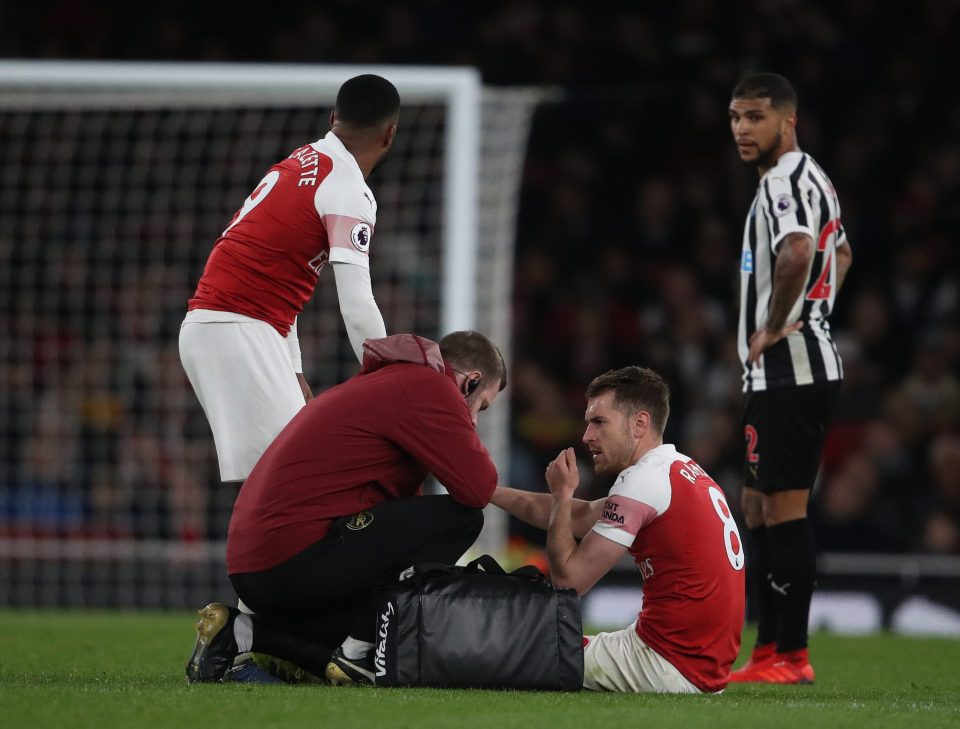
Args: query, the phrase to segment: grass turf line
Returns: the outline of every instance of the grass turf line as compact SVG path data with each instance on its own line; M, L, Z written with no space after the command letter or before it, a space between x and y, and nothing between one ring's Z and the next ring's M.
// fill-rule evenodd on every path
M36 729L46 727L145 729L159 727L248 728L329 726L338 729L362 728L463 729L486 727L505 729L617 727L783 729L911 727L960 727L960 640L910 639L896 636L844 637L821 634L813 637L811 647L818 683L809 687L731 686L723 696L642 696L586 693L572 694L415 689L338 688L313 686L186 685L182 672L193 643L193 615L122 612L0 611L0 724L6 729Z

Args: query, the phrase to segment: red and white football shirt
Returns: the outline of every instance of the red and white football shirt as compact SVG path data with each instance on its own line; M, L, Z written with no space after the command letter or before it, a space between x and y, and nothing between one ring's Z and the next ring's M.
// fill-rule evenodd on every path
M188 310L203 309L236 313L267 322L285 337L298 314L312 295L320 271L328 260L369 266L369 248L376 221L377 204L354 158L332 131L322 139L294 151L287 159L273 166L253 190L213 248L193 298L188 302Z
M692 459L676 451L674 445L664 444L646 453L637 463L621 472L604 505L601 518L592 529L599 534L629 548L644 579L644 597L636 628L639 637L704 692L716 692L726 687L731 667L738 653L744 616L744 551L735 522L720 488Z

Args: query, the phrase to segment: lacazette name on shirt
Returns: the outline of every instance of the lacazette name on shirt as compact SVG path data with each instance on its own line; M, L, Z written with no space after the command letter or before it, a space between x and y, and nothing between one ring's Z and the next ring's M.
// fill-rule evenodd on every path
M317 181L319 154L311 145L306 145L292 153L290 157L298 160L301 165L300 179L298 181L298 187L308 185L315 186Z

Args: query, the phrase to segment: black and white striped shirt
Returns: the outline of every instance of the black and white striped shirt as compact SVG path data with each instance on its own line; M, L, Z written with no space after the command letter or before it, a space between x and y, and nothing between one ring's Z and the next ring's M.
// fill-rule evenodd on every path
M848 243L840 219L840 208L836 192L828 177L810 155L797 151L782 155L775 166L766 172L761 179L745 225L741 262L741 297L738 336L738 353L744 369L743 379L745 392L843 379L842 366L827 320L833 308L836 292L836 247ZM764 352L761 369L748 363L749 339L767 320L779 244L791 233L806 233L814 241L815 250L806 286L791 310L786 323L803 320L804 326Z

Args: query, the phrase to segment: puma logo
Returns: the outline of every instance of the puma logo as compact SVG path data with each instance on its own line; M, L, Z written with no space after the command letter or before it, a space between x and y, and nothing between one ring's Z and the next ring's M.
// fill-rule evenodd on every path
M787 587L788 589L792 583L785 583L781 586L776 584L771 578L770 583L771 588L783 596L787 596Z

